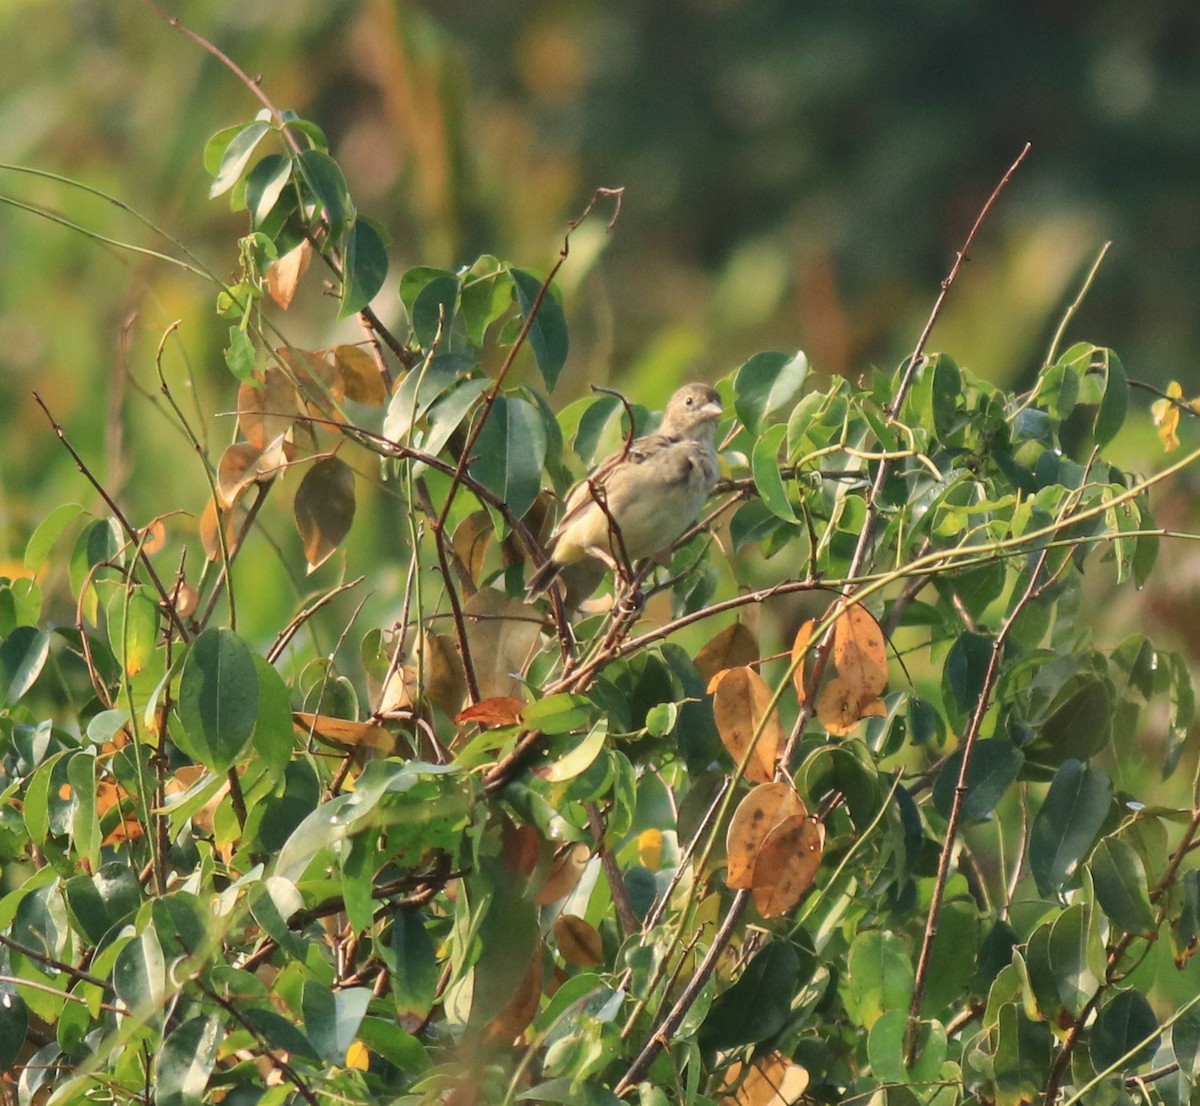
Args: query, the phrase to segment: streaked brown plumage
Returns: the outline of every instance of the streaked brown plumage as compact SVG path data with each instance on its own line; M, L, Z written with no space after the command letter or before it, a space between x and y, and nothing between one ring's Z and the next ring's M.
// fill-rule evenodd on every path
M722 411L718 395L710 386L696 383L683 386L670 398L658 431L639 438L604 461L591 475L574 486L567 496L565 512L550 539L549 558L532 576L527 587L531 596L544 591L565 566L593 556L618 569L669 547L698 517L720 471L714 440L716 423Z

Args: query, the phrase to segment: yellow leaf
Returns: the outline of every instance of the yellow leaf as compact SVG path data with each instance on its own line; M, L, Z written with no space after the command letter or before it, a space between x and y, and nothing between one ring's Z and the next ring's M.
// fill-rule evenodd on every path
M1173 401L1181 399L1183 394L1181 385L1176 381L1171 381L1167 389L1168 399L1157 400L1150 406L1154 425L1158 427L1158 436L1166 452L1170 452L1178 448L1180 444L1177 432L1180 416L1179 406Z
M269 295L282 310L286 310L292 301L299 279L307 269L311 259L311 246L306 238L292 249L269 265L265 274L265 283Z
M887 686L886 649L882 629L872 615L859 603L845 608L837 617L834 629L833 657L839 674L860 701L876 698Z
M378 365L368 352L356 345L339 345L334 350L334 364L341 376L347 398L367 405L381 407L387 402L387 389Z
M807 814L797 814L784 819L767 834L755 861L751 879L751 887L756 907L763 918L780 916L795 906L811 885L820 865L823 845L823 832L820 823Z
M805 702L807 698L807 690L805 684L805 671L804 658L811 642L812 634L816 624L814 619L807 619L798 629L791 649L791 659L794 665L793 674L793 681L800 702Z
M360 1041L354 1040L347 1050L344 1067L351 1069L365 1071L369 1068L369 1057L367 1047Z
M748 665L760 658L754 634L742 622L736 622L717 634L702 647L694 658L694 665L707 684L720 670Z

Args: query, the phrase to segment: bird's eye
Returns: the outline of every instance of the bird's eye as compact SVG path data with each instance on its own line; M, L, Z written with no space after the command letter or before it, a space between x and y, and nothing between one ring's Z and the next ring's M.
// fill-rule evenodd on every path
M694 405L694 398L690 396L685 398L685 404L690 407Z

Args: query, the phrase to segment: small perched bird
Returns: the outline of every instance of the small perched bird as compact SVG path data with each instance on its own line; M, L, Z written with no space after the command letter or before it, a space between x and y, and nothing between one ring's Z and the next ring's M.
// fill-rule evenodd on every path
M612 455L568 493L565 512L549 540L549 559L535 571L526 588L532 597L545 590L564 567L595 556L622 575L637 561L666 549L696 521L719 475L714 429L723 409L716 391L708 385L695 383L682 387L671 396L658 431L639 438Z

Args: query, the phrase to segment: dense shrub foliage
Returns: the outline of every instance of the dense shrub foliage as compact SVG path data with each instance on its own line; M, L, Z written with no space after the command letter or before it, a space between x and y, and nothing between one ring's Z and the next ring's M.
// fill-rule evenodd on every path
M25 575L0 586L1 851L10 889L0 903L0 1051L17 1101L202 1103L667 1103L1189 1101L1200 1062L1200 1014L1170 976L1191 957L1200 930L1199 799L1176 808L1144 801L1182 759L1195 705L1186 665L1138 632L1115 644L1090 639L1081 603L1146 581L1165 536L1149 514L1150 488L1197 459L1195 451L1151 477L1121 471L1108 454L1127 416L1129 385L1117 355L1085 342L1051 352L1028 393L1006 394L922 343L896 371L818 380L802 352L759 352L720 382L722 479L704 520L663 559L584 591L527 602L524 589L569 482L653 422L645 407L602 393L555 410L554 389L569 353L568 326L553 276L569 258L570 233L550 274L485 255L453 271L414 267L398 280L408 328L397 335L370 310L390 269L385 234L359 211L316 125L270 108L208 143L212 191L246 213L236 280L218 291L238 433L210 458L160 364L163 409L206 460L212 495L190 529L169 504L157 520L130 520L79 455L107 510L56 507L28 541ZM242 540L286 489L310 572L341 552L364 473L377 474L404 504L391 555L407 581L390 625L347 623L333 651L315 649L304 631L319 610L356 585L357 564L263 641L237 631L259 583L237 569ZM290 343L286 308L321 269L343 316L361 315L368 338L321 351ZM67 578L74 617L43 601L43 588ZM601 190L580 219L611 215L621 194Z

